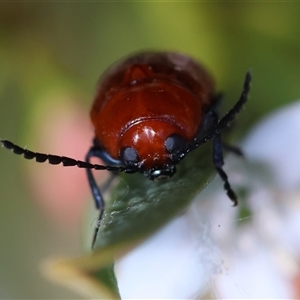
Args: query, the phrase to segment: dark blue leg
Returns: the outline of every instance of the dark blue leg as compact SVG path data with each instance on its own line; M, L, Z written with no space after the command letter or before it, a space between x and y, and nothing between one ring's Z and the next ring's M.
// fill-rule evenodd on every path
M216 134L213 139L213 161L216 169L219 175L223 181L224 183L224 188L226 191L229 198L233 201L235 207L238 203L237 197L234 191L232 190L230 185L228 179L227 175L222 168L224 164L223 155L222 143L220 134Z
M101 159L105 162L105 164L112 166L117 165L121 165L121 162L110 157L110 155L98 145L96 140L93 140L93 145L87 153L85 161L90 164L90 159L91 157L95 157ZM89 182L94 200L95 201L95 205L98 210L104 210L104 201L100 190L96 182L91 169L86 169L87 171L88 182ZM104 188L106 189L108 186L111 180L106 185ZM116 175L116 172L111 172L115 175Z
M99 210L99 216L96 225L92 242L92 249L94 246L99 229L101 220L103 215L105 206L104 199L100 190L100 189L97 184L91 169L86 169L88 180L91 190L96 208ZM91 147L86 156L86 162L90 164L90 158L92 157L96 157L102 159L107 163L116 164L118 161L111 159L109 155L102 149L98 146L97 146L95 140L94 142L94 146ZM110 184L114 177L114 176L111 176L110 178L102 189L103 190L105 190ZM113 172L111 172L115 175L117 173Z
M91 169L86 169L88 180L94 200L96 208L101 211L105 210L104 209L104 201L100 190L96 182ZM97 157L99 158L99 148L93 147L92 146L86 156L86 160L84 160L88 163L90 163L90 158L93 157Z

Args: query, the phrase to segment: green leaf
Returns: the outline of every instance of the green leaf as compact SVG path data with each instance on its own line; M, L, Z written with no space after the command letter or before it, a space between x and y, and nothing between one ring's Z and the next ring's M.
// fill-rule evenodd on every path
M170 179L157 182L152 181L140 174L126 174L122 176L119 184L111 195L111 202L107 205L106 210L101 223L95 247L98 251L102 248L145 238L150 234L154 232L187 207L192 200L200 191L206 187L214 172L211 155L210 143L201 147L188 155L178 166L176 175Z
M103 284L104 288L110 290L113 295L118 295L117 280L116 280L113 268L114 267L113 264L111 264L107 266L99 270L98 270L92 274L92 277L94 277Z
M178 166L176 175L171 179L159 182L151 181L140 174L126 174L122 176L120 181L112 193L99 229L94 252L79 258L51 262L47 267L46 274L57 282L76 290L85 296L108 298L119 298L117 283L112 270L113 261L115 257L126 252L156 231L174 217L182 212L191 202L208 184L215 172L212 162L211 144L207 143L189 154Z

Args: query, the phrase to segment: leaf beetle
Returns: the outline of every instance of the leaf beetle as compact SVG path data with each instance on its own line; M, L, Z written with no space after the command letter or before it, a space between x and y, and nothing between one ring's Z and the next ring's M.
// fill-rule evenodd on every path
M101 77L90 115L95 132L95 137L84 162L67 157L34 152L20 147L7 140L1 140L2 145L17 154L23 154L26 159L31 159L35 158L37 162L48 162L54 165L61 163L65 166L75 166L86 169L88 179L96 206L100 213L98 221L101 220L104 210L104 199L92 173L91 169L130 173L140 172L153 181L172 177L176 172L176 166L190 151L194 150L209 140L213 140L213 163L224 184L228 197L237 205L237 197L230 185L226 174L222 168L224 163L223 158L222 146L226 146L230 150L239 153L238 149L224 144L221 139L222 130L227 127L241 109L247 100L251 81L251 73L247 71L241 97L230 110L221 119L218 114L217 106L221 99L220 95L215 93L213 79L206 69L193 59L186 55L174 52L142 52L122 59L107 69ZM93 164L89 161L93 156L103 160L104 165ZM97 226L93 240L93 246L98 232Z

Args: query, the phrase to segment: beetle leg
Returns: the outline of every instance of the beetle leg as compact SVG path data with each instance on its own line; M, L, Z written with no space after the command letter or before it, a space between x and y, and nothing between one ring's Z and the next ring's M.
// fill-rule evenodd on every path
M216 112L212 109L205 115L204 119L203 124L200 131L199 131L194 139L190 144L186 152L187 153L197 148L202 144L206 143L209 139L213 138L213 137L215 133L215 129L218 123L218 116Z
M101 220L103 215L105 205L104 203L104 199L100 190L100 189L97 184L91 169L86 169L87 173L88 180L92 193L96 208L99 210L99 215L94 232L92 243L92 248L94 248L94 246L99 229ZM100 148L96 146L92 146L88 152L86 156L86 162L90 164L90 158L93 157L102 158L103 156L103 150ZM102 189L103 191L106 190L111 183L114 178L115 172L113 172L113 177L112 175L105 184Z
M112 158L108 153L108 152L103 149L99 144L95 138L93 141L93 147L94 156L101 159L107 165L113 166L118 165L122 165L122 162L119 160Z
M228 111L226 115L222 118L218 120L218 116L216 112L213 108L207 115L208 118L214 118L215 122L217 116L217 122L207 135L199 139L199 135L195 138L189 146L186 152L187 153L197 148L201 145L205 143L209 140L220 134L221 131L228 126L231 121L233 121L236 115L240 111L247 100L250 89L251 77L251 72L247 72L245 78L243 90L239 99L231 110ZM215 101L217 105L221 98L217 96Z
M104 210L104 201L101 193L99 187L98 187L94 177L91 169L86 169L87 173L88 181L91 189L95 204L96 208L101 211L102 210ZM99 148L95 147L91 147L86 156L85 162L90 163L90 159L91 157L95 157L99 158Z
M220 134L216 134L213 139L213 162L218 173L224 183L224 189L226 190L228 197L233 201L235 207L238 203L237 197L234 191L232 190L228 180L227 174L225 172L222 168L224 164L222 147L222 143Z

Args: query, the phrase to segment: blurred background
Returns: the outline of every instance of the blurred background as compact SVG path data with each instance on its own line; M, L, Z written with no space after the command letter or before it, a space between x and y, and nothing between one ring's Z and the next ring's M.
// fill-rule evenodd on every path
M7 139L32 150L68 156L83 159L90 145L94 133L88 116L99 77L106 67L120 58L132 52L145 49L178 51L186 53L201 61L211 72L215 78L218 90L225 91L224 112L238 99L246 71L251 69L253 73L251 99L240 116L235 131L236 138L241 138L251 125L271 110L300 98L300 41L299 37L300 21L300 3L238 3L220 2L216 3L178 2L155 2L96 3L8 3L0 3L0 138ZM56 167L27 161L0 148L0 298L12 299L17 298L73 298L78 296L45 280L40 273L40 265L47 257L80 255L83 251L86 229L94 220L86 220L87 209L91 199L84 170Z

